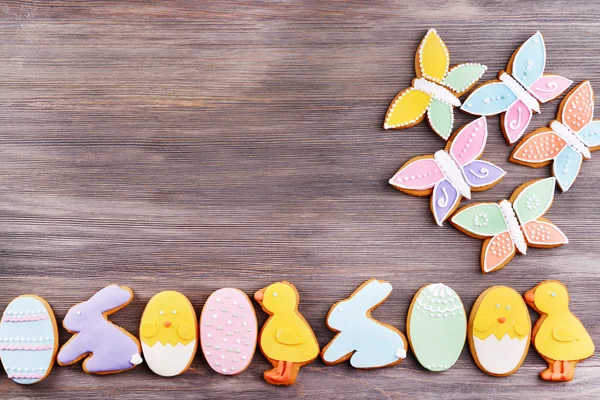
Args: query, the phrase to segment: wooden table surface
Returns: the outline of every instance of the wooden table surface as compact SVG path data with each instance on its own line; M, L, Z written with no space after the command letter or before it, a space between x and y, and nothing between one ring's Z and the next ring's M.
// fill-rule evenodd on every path
M567 194L558 194L548 215L568 236L571 242L562 248L531 251L497 273L482 275L478 264L481 241L467 237L448 224L438 228L429 211L429 200L403 195L386 183L400 165L415 155L432 153L445 145L424 123L405 131L383 131L382 124L389 102L414 78L414 53L426 30L435 26L449 48L452 63L483 62L490 68L482 80L493 79L519 45L539 29L546 36L548 70L578 82L586 78L600 91L600 25L593 1L523 2L437 1L170 1L54 1L49 3L15 0L0 3L0 311L17 295L33 292L49 300L60 321L70 307L110 283L132 286L136 299L111 319L137 336L140 315L148 299L159 290L178 289L190 298L198 313L209 294L220 287L235 286L250 294L272 282L286 279L296 284L301 294L300 308L323 346L334 336L324 324L328 308L370 277L389 280L396 290L373 315L405 331L406 314L413 295L424 285L441 281L457 290L468 310L482 290L501 283L522 292L544 279L561 279L571 291L571 307L600 345L600 278L598 263L600 159L585 161L579 179ZM270 365L258 351L249 370L234 378L214 374L199 351L188 373L171 379L154 376L146 365L112 376L87 376L79 366L55 368L45 382L25 388L0 375L2 398L135 399L176 398L433 398L437 399L520 398L599 398L600 360L597 355L578 365L573 383L545 383L537 375L546 365L532 348L520 371L507 378L493 378L479 371L466 347L456 365L445 373L425 372L411 353L399 366L373 371L353 370L348 364L328 367L319 360L301 370L296 385L286 388L267 385L261 374ZM476 201L499 201L528 179L550 176L550 168L532 169L507 162L511 149L502 138L498 117L491 117L485 158L506 169L508 175L493 189L473 195ZM544 105L530 127L544 126L555 116L559 100ZM456 127L474 118L456 111ZM257 306L260 325L267 318ZM70 335L61 328L62 344Z

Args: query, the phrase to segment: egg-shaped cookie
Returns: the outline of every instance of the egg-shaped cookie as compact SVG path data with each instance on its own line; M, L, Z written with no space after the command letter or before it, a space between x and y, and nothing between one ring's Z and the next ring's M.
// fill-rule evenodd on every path
M196 314L192 305L186 296L176 291L163 291L153 296L147 304L142 315L140 325L140 339L145 360L151 370L156 374L167 377L179 375L188 369L196 353L198 342L198 330Z
M477 299L470 314L468 328L468 336L471 352L476 363L483 371L492 376L507 376L517 371L523 362L527 354L531 338L531 323L528 310L524 301L520 294L511 288L503 286L493 286L484 291Z
M463 304L455 291L446 285L439 283L425 286L417 292L409 309L407 320L407 331L412 350L421 365L431 371L444 371L453 366L458 359L466 341L467 327L467 320Z
M0 358L8 377L18 384L33 384L45 379L53 367L58 349L58 329L56 320L51 307L43 298L33 295L24 295L16 298L10 302L4 312L0 325Z
M243 372L250 364L256 348L258 329L256 314L248 296L240 290L233 288L222 288L212 293L207 300L203 308L200 319L200 340L203 353L210 367L217 372L224 375L234 375Z

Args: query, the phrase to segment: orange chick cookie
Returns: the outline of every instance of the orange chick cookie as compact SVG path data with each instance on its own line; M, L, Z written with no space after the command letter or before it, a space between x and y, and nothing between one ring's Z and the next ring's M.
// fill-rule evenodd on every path
M260 348L266 358L270 361L274 368L265 372L264 377L267 382L274 385L292 385L295 381L300 368L314 361L320 353L319 345L313 331L298 309L299 299L299 294L295 286L290 283L284 281L271 284L267 287L256 292L254 298L270 316L262 328L259 338Z

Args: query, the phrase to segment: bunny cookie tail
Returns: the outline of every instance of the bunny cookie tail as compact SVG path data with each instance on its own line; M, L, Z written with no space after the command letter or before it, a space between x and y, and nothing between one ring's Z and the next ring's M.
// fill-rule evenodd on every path
M130 360L130 363L134 365L138 365L142 363L143 361L142 356L141 358L140 354L137 353L133 355Z
M398 348L396 351L395 355L398 359L402 359L406 358L406 350L403 348Z

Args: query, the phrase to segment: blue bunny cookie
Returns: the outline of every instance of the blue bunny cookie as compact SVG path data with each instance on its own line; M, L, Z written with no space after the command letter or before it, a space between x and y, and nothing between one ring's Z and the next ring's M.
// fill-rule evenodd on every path
M400 363L406 356L407 342L403 334L393 326L379 322L370 316L372 311L386 300L392 290L392 286L387 282L374 279L370 279L359 287L350 297L333 305L328 314L326 322L330 329L338 332L334 339L323 348L321 357L326 364L333 365L349 360L353 368L370 369L390 366Z

